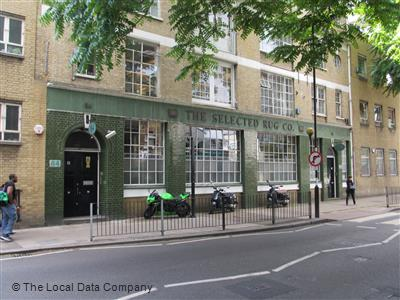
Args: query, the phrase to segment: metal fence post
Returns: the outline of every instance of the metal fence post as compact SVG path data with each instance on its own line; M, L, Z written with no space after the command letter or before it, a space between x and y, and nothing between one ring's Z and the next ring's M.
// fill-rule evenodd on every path
M164 236L164 203L162 198L161 201L161 235Z
M278 192L274 191L272 193L272 224L275 224L275 205L277 202L277 193Z
M222 212L222 229L225 230L225 203L224 198L222 195L221 197L220 200L221 198Z
M92 243L93 239L93 203L90 203L90 240Z
M387 185L385 188L386 194L386 203L388 209L389 207L389 193Z
M312 216L312 206L311 195L311 191L308 191L307 193L308 197L306 198L308 198L309 210L309 217L311 220Z

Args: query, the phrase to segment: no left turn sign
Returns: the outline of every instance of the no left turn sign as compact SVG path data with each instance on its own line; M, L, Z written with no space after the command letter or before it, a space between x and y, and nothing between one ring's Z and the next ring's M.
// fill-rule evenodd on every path
M309 164L312 166L317 167L321 164L322 158L321 153L317 151L313 151L315 152L310 153L309 158Z

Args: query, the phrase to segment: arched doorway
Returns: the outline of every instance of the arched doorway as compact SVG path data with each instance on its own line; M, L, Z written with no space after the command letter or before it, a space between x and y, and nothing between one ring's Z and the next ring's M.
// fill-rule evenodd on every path
M88 216L90 213L90 203L94 203L94 213L99 205L99 159L100 145L96 137L83 130L79 130L71 133L66 142L65 148L64 171L64 217L71 217Z
M331 146L328 150L327 157L327 171L329 180L328 191L328 198L336 198L337 193L336 188L336 165L335 152L334 150Z

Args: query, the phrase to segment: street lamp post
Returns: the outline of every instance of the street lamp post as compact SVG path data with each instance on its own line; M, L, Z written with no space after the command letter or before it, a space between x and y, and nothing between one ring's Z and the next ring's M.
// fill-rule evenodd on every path
M317 180L318 178L318 170L316 167L315 174L315 187L314 191L315 209L315 218L319 218L319 188ZM314 131L312 127L308 127L310 128L307 128L306 132L309 138L310 148L310 155L313 151L317 151L317 148L314 143L314 149L312 146L312 138ZM314 142L315 144L315 139Z
M313 69L313 96L314 110L313 108L314 116L314 151L318 150L317 145L317 101L316 80L316 69L314 64ZM314 192L315 202L315 218L319 218L319 196L318 175L318 168L316 168L315 173L315 188ZM312 24L312 30L313 48L315 45L315 33L314 24Z

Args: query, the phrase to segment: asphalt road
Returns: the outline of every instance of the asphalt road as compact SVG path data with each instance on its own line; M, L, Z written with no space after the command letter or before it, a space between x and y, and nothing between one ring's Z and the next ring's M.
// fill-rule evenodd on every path
M0 299L148 299L400 299L400 216L397 212L364 219L323 224L276 232L269 232L154 244L134 245L81 249L1 259L1 283Z

